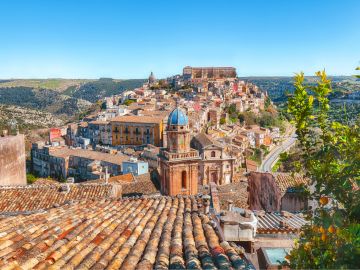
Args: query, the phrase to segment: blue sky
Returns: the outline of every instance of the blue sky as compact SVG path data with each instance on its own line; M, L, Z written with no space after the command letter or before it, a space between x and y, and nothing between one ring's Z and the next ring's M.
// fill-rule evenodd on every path
M292 75L296 72L303 71L310 76L317 70L325 68L330 75L348 75L354 73L354 68L360 64L360 1L311 0L217 1L186 0L178 1L141 1L43 0L33 1L1 0L0 5L0 78L97 78L102 77L125 78L145 78L152 70L158 78L181 73L184 66L236 66L239 76Z

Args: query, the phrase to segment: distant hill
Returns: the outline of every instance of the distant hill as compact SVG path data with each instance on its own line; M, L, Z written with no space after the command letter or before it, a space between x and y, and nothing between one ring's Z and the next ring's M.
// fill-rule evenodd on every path
M272 77L240 77L240 79L254 83L264 91L267 91L270 97L275 103L279 104L287 101L287 97L286 93L292 93L294 90L293 81L293 77L270 76ZM356 78L349 76L329 76L333 83L334 92L342 91L340 90L342 89L341 85L344 84L348 85L350 90L351 89L360 85ZM313 76L306 76L304 81L311 84L316 81L317 77Z
M92 105L90 102L60 94L60 93L53 90L45 89L39 89L27 87L22 87L20 86L18 87L0 88L0 104L11 105L19 106L24 107L31 109L41 110L47 112L57 115L72 116L77 113L83 110Z
M133 89L141 86L147 80L143 79L117 80L114 80L110 78L102 78L95 81L88 82L78 87L70 87L63 93L72 97L79 98L90 101L90 102L94 102L104 97L119 94L128 89Z
M329 114L333 120L350 124L355 122L360 117L360 81L354 77L348 76L328 76L332 81L332 93L330 93L329 97L331 105ZM273 102L277 105L279 109L285 112L286 104L288 97L287 93L292 93L294 90L293 81L293 77L242 77L240 79L254 83L264 91L267 91ZM306 82L312 84L316 82L316 76L309 76L304 78Z
M21 119L21 115L26 118L27 110L31 118L29 121L25 120L23 124L25 130L27 123L29 129L50 126L52 120L54 125L64 124L75 119L81 114L96 109L95 102L104 97L119 94L125 90L129 89L133 89L140 86L146 81L145 79L123 80L116 80L109 78L102 78L98 80L76 79L18 79L0 80L0 115L2 115L0 121L0 126L6 126L8 121L15 117L9 108L16 108L16 119ZM46 115L46 121L44 121L44 115Z
M17 87L28 87L38 89L44 89L53 90L58 92L62 92L66 90L70 87L76 87L88 82L94 81L95 80L79 79L10 79L8 80L0 80L0 88Z

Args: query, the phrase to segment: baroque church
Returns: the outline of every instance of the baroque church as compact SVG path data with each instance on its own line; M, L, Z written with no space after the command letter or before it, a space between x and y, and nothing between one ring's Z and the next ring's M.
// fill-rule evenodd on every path
M167 147L161 150L159 155L160 159L161 190L162 194L172 196L180 194L183 195L194 195L198 193L198 168L200 159L198 151L190 148L190 133L188 117L184 111L177 106L170 114L168 120L166 132L167 136Z

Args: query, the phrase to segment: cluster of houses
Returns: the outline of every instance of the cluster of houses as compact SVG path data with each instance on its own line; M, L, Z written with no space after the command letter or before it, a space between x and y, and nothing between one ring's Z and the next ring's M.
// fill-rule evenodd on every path
M247 162L255 149L260 147L270 149L281 136L278 128L263 128L257 125L246 125L229 121L226 108L233 103L238 112L251 111L256 114L264 110L266 96L255 85L237 79L235 68L199 68L185 67L182 74L160 82L151 74L147 83L137 89L104 99L106 109L85 117L81 122L50 130L49 141L33 143L31 151L32 171L40 177L57 179L64 183L47 179L38 180L33 185L9 185L8 179L0 183L0 225L8 232L0 235L2 257L0 263L11 268L62 268L68 265L85 269L95 268L150 269L206 268L217 269L275 269L293 245L293 239L297 238L302 226L307 223L301 211L314 207L299 194L297 187L308 184L308 180L300 176L256 172L256 164ZM18 143L4 136L3 149L10 153ZM17 244L19 238L27 248L19 250ZM5 156L0 155L2 163L6 162Z
M261 91L256 85L239 80L233 76L235 71L230 68L193 68L185 67L183 76L177 76L160 81L156 80L152 72L147 82L142 87L113 96L104 98L106 110L88 115L80 123L73 123L63 128L55 128L50 130L50 141L34 143L31 151L32 155L32 170L37 174L44 177L66 178L73 177L77 180L82 181L88 179L105 178L108 173L112 177L123 173L123 162L133 158L139 162L146 162L151 170L159 167L158 155L161 148L166 148L168 144L167 137L168 118L173 109L179 107L185 112L187 118L191 140L191 147L200 152L199 173L199 184L214 182L218 184L226 184L236 181L237 171L246 165L246 158L252 154L253 149L263 146L271 148L280 136L279 128L266 129L256 125L249 126L231 122L225 108L234 103L238 112L251 111L255 114L264 109L264 105L267 95Z

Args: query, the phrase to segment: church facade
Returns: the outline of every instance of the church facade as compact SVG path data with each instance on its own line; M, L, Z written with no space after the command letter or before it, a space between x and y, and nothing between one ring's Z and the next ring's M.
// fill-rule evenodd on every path
M187 116L180 108L175 108L170 114L168 120L166 132L167 136L167 148L161 150L159 155L160 159L161 190L162 194L171 196L178 195L194 195L198 193L198 168L200 159L198 151L190 148L190 137L189 122Z

